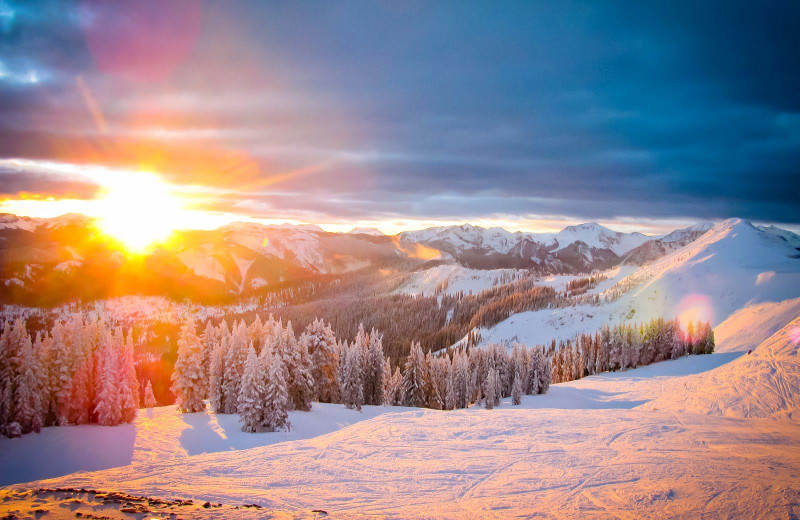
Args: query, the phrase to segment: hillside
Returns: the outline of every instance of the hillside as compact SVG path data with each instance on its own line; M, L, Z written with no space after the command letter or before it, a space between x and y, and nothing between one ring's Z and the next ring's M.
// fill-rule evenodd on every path
M596 331L602 322L643 321L659 317L670 319L677 317L684 321L701 319L717 326L739 309L757 303L782 301L800 296L800 258L797 251L783 240L740 219L731 219L718 224L687 245L638 269L602 293L612 300L600 305L581 305L516 314L488 330L481 331L484 343L521 341L530 344L546 342L553 338L567 339L581 332Z

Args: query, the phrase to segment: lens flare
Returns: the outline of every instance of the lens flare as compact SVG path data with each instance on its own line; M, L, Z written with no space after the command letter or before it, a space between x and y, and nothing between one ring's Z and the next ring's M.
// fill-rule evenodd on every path
M678 318L681 324L685 326L690 322L702 321L703 322L713 322L714 313L710 298L706 295L694 293L686 296L681 300L677 307L676 312Z

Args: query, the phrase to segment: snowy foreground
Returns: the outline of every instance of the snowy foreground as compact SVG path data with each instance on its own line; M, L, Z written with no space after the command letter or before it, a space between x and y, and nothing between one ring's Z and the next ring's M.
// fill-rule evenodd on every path
M800 345L800 319L795 319L761 342L750 354L739 351L683 358L620 373L603 374L552 386L548 395L526 396L520 408L504 402L499 409L447 411L368 407L360 414L335 405L316 406L310 414L292 414L295 430L289 433L241 434L234 425L235 416L179 415L170 406L143 413L133 426L48 428L42 435L2 441L1 450L17 458L12 468L4 455L1 475L12 471L25 478L51 464L46 453L65 452L80 442L115 453L114 444L131 465L89 473L80 473L0 490L0 513L53 507L57 500L20 491L42 488L87 488L152 497L194 499L196 508L182 510L187 516L212 517L215 511L196 507L197 503L258 504L260 515L316 517L322 509L336 519L372 515L399 518L504 518L508 517L585 518L792 518L800 515L800 423L797 416ZM250 509L227 509L224 516L259 517ZM83 435L92 430L104 432L106 445L90 441Z

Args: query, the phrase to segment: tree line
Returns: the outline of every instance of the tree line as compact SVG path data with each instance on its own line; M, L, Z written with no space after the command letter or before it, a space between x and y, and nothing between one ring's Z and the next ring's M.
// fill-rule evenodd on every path
M96 423L103 425L111 425L132 421L139 406L140 389L135 370L133 340L130 331L126 334L121 327L114 328L100 318L90 318L75 314L63 322L56 322L50 330L38 332L32 340L24 320L6 321L0 338L0 433L12 437L33 431L39 432L43 426ZM151 388L147 398L153 398Z

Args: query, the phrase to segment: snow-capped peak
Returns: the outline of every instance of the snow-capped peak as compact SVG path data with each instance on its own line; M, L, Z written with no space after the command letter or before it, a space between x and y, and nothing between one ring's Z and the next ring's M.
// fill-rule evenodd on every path
M355 227L349 231L349 234L363 234L375 236L383 236L385 235L382 231L377 228L373 227Z

